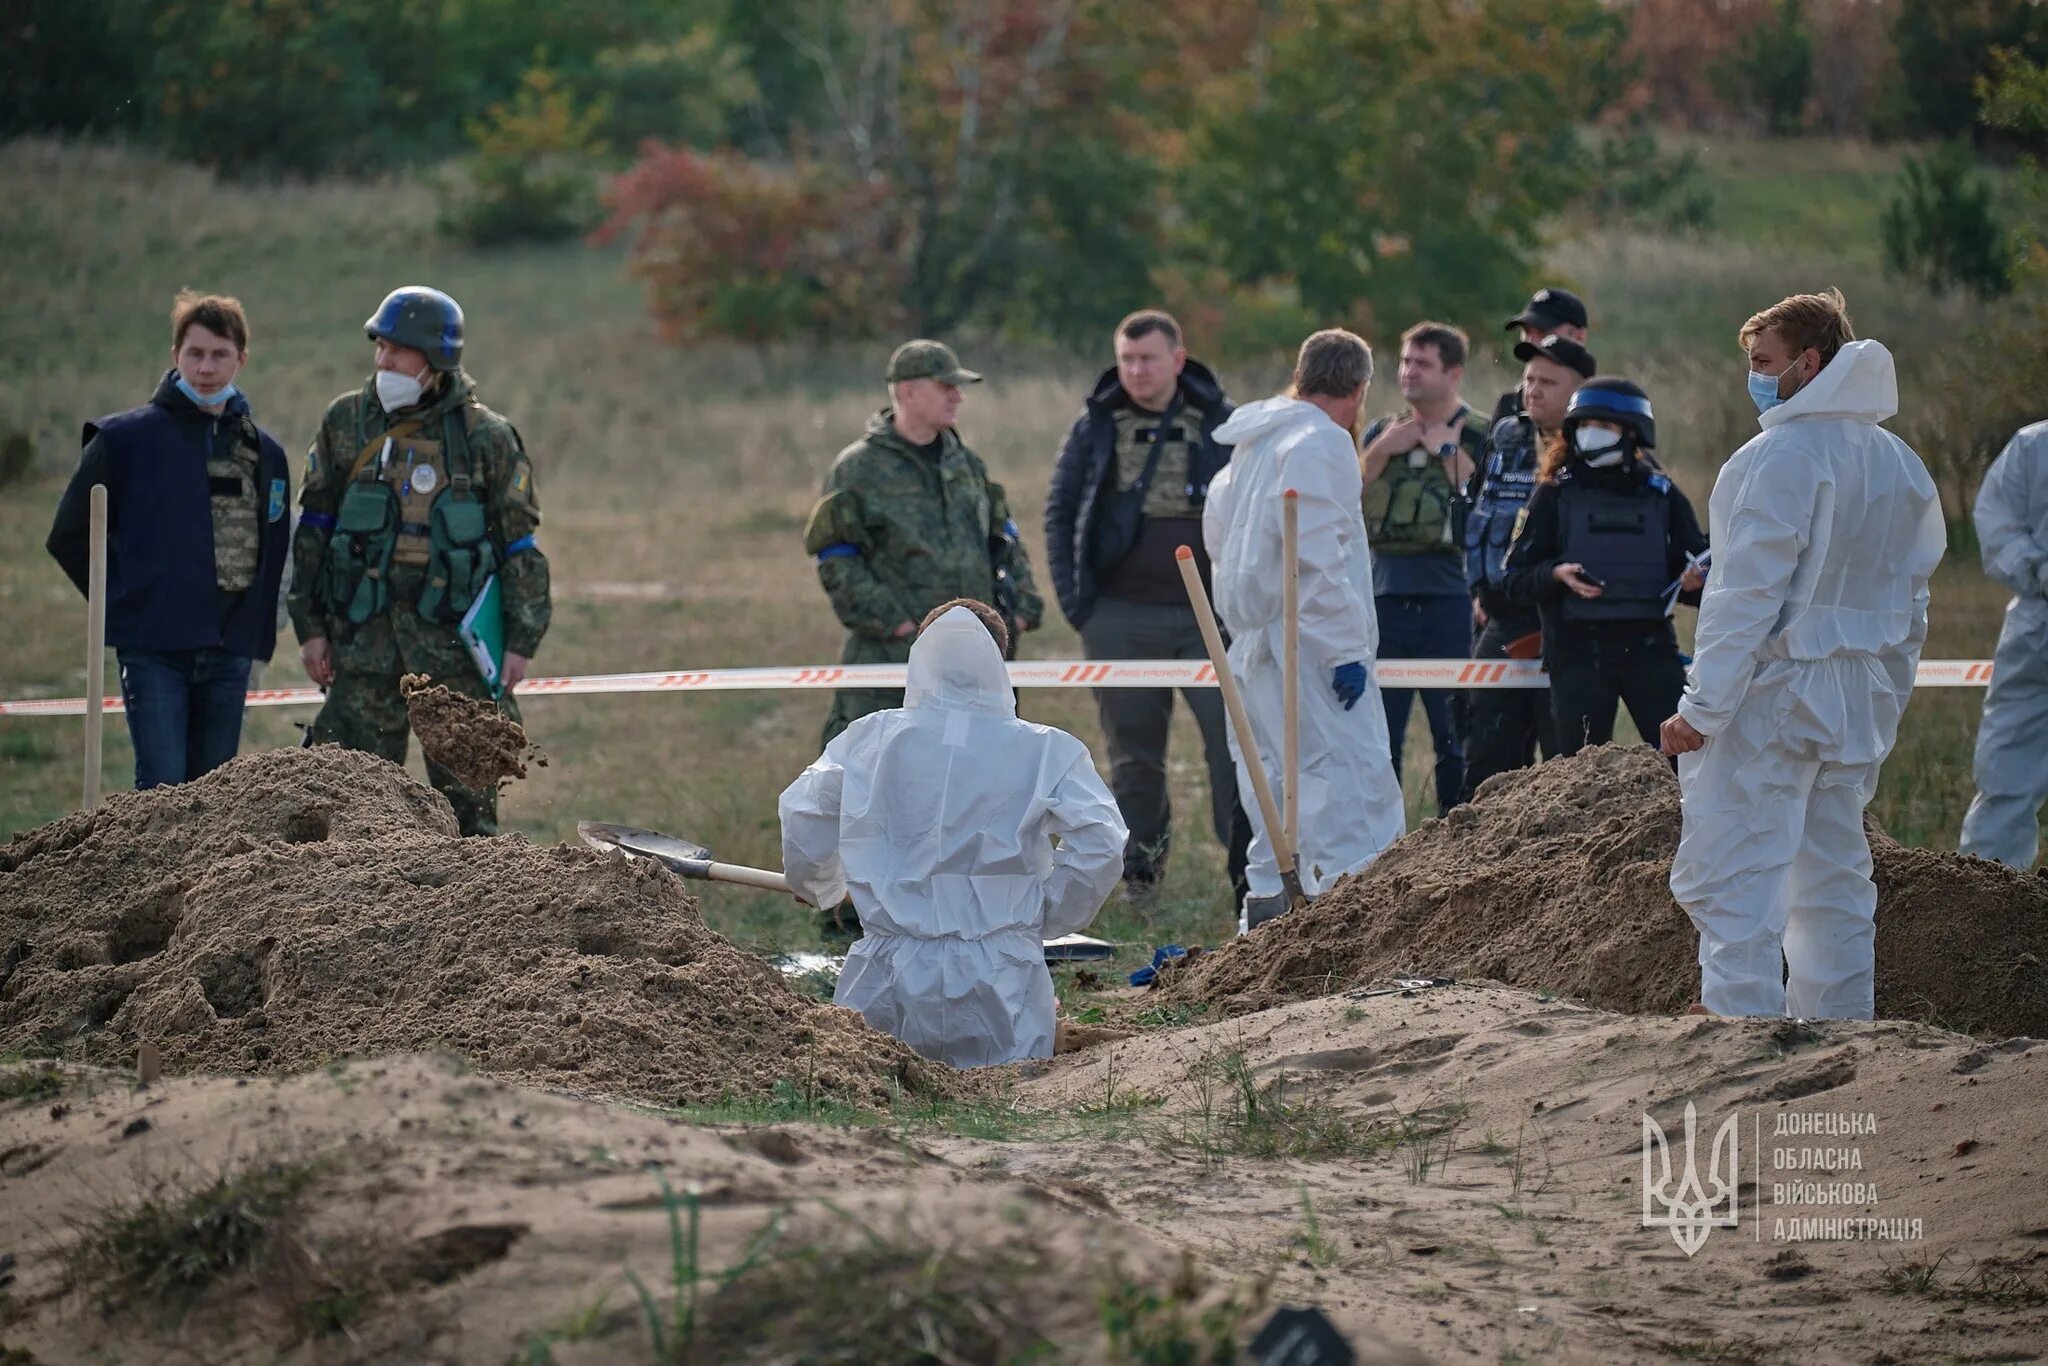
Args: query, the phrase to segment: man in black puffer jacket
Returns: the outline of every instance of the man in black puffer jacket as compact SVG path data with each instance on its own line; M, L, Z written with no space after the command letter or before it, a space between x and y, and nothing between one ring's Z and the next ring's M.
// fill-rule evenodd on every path
M1079 632L1090 659L1206 659L1206 652L1174 558L1181 544L1193 548L1206 585L1210 574L1199 523L1209 484L1228 462L1231 450L1215 441L1213 432L1234 410L1211 371L1187 357L1178 323L1162 310L1143 310L1126 317L1113 334L1117 364L1100 378L1064 442L1048 494L1045 525L1050 572L1062 610ZM1164 871L1171 830L1165 759L1173 696L1171 689L1097 689L1098 714L1110 750L1112 790L1129 829L1123 876L1126 895L1141 899L1155 891ZM1228 852L1229 875L1240 901L1250 826L1238 803L1221 696L1215 688L1191 688L1182 693L1201 730L1210 780L1213 830Z

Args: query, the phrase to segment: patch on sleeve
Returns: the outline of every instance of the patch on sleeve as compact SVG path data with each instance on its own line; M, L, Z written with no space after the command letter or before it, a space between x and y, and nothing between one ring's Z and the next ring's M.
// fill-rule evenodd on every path
M316 479L319 461L319 448L317 440L308 449L306 459L306 478L310 483Z
M1511 539L1520 539L1527 523L1529 512L1528 506L1524 504L1517 512Z
M279 477L270 482L268 509L268 521L274 523L280 521L285 512L288 486L286 478Z

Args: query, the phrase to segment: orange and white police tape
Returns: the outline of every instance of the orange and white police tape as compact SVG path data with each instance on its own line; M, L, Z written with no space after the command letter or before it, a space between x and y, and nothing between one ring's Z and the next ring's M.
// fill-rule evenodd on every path
M755 667L536 678L521 683L516 691L522 701L548 696L748 690L826 690L838 688L902 688L906 680L906 665ZM1214 687L1216 674L1208 662L1188 660L1112 661L1016 661L1009 665L1011 682L1018 688L1110 687ZM1535 661L1378 660L1373 676L1380 687L1482 689L1546 687L1547 679ZM1918 665L1917 687L1984 687L1992 677L1990 660L1928 660ZM83 715L84 698L0 700L0 717ZM245 702L250 707L308 705L320 702L324 694L313 688L251 690ZM123 701L117 695L106 699L106 710L120 711Z

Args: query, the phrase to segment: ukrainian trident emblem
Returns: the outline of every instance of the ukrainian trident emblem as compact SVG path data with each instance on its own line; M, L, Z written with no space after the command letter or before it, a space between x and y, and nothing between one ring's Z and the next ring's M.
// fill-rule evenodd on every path
M1688 1100L1684 1110L1685 1142L1684 1171L1675 1191L1671 1189L1674 1177L1669 1141L1661 1124L1645 1112L1642 1122L1642 1223L1644 1228L1668 1228L1679 1248L1690 1258L1700 1249L1713 1227L1738 1227L1740 1218L1737 1188L1740 1172L1738 1115L1729 1115L1713 1136L1707 1179L1703 1184L1697 1164L1698 1117L1694 1104Z

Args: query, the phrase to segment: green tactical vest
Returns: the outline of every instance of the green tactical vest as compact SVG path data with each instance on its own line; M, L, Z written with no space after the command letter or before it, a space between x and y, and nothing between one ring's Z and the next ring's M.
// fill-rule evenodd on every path
M403 421L372 437L362 413L357 416L361 447L352 467L321 566L318 599L328 615L354 629L382 615L391 605L394 566L409 571L403 581L420 585L416 608L423 621L450 626L461 620L502 558L489 536L485 503L473 487L468 435L477 407L465 403L461 422L444 413L440 441L424 435L426 424L418 419Z
M1363 509L1371 551L1376 555L1418 555L1460 549L1462 541L1463 494L1453 481L1448 462L1420 447L1392 458L1379 478L1365 492ZM1476 432L1469 407L1459 412L1458 442L1474 460L1485 434Z

